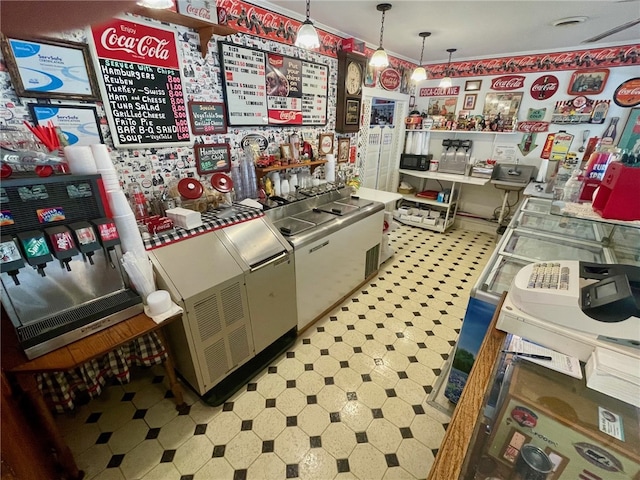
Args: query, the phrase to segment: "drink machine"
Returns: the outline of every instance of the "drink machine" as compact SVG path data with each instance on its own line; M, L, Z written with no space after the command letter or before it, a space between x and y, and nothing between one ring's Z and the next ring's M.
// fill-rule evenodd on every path
M105 202L101 194L100 175L65 175L61 176L5 179L0 186L0 224L2 231L0 242L0 271L2 304L14 327L19 341L28 358L32 359L131 317L143 311L141 298L131 289L120 261L122 255L118 233L114 221L106 217Z

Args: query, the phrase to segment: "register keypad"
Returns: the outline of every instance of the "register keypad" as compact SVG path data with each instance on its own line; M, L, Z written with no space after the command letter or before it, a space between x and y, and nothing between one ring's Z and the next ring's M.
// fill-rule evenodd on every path
M561 267L560 263L553 263L539 263L535 265L529 279L527 288L534 289L551 289L568 290L569 286L569 276L570 270L568 266Z

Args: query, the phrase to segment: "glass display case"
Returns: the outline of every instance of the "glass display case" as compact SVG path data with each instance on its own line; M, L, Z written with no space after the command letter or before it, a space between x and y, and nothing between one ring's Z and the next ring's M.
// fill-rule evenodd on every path
M478 354L475 365L449 425L429 474L428 480L630 480L640 480L640 409L609 396L587 388L585 379L576 379L528 361L524 358L503 352L511 343L511 336L495 328L497 312L493 318Z
M485 407L480 410L459 479L468 480L493 480L528 479L544 480L603 479L638 479L640 474L640 409L611 397L587 388L584 379L575 379L511 355L501 354L485 392Z

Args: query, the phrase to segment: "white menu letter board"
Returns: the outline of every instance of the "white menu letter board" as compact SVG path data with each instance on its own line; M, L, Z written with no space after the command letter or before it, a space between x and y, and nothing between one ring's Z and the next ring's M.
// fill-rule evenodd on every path
M224 42L220 42L220 53L229 126L279 125L325 125L327 120L328 67L299 59Z
M102 95L115 147L134 148L145 146L162 147L172 145L186 145L190 143L189 125L180 69L175 31L122 19L115 19L108 24L92 27L89 36Z

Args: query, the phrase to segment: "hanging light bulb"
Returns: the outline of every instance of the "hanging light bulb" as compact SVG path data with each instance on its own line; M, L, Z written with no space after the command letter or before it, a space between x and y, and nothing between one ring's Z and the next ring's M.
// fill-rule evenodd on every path
M306 19L299 28L296 37L295 46L307 49L314 49L319 47L320 45L318 34L310 18L310 0L306 0Z
M384 25L385 13L392 8L393 5L386 3L376 5L377 10L382 12L382 17L380 35L380 40L379 47L374 53L371 58L369 62L370 66L376 68L381 68L389 66L389 62L387 54L383 47L383 39Z
M419 64L412 74L411 79L412 81L416 82L416 83L427 79L427 74L426 69L422 66L423 56L424 51L425 39L432 34L429 32L422 32L418 34L422 39L422 47Z
M172 0L141 0L137 2L137 5L148 8L155 9L165 9L169 8L173 6Z
M450 68L452 53L456 51L458 49L452 48L446 50L449 52L449 58L447 66L445 72L445 77L442 78L439 85L440 88L450 88L452 85L452 80L450 74Z

